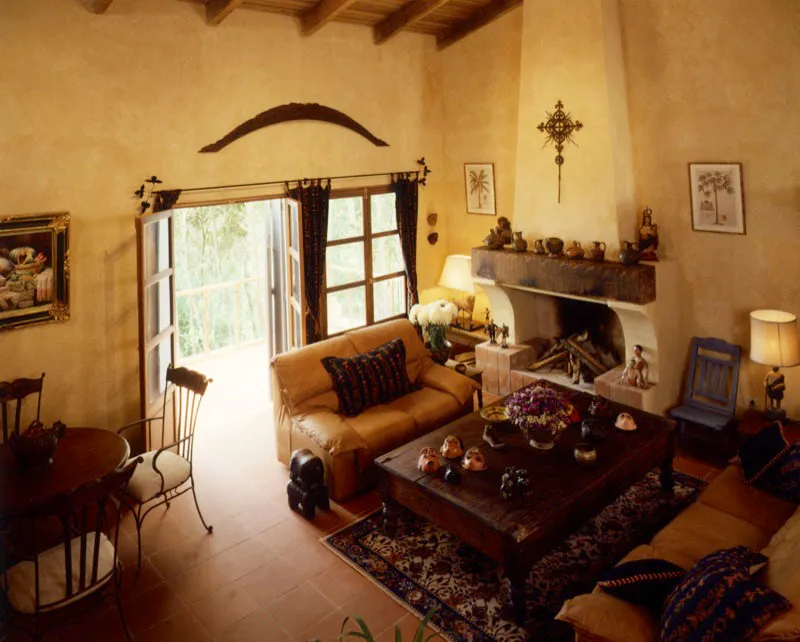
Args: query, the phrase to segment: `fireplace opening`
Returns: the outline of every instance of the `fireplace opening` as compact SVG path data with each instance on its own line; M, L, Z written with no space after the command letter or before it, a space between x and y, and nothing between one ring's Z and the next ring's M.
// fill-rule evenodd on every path
M575 299L542 295L537 295L535 303L535 312L537 319L538 336L531 341L526 342L534 348L534 356L527 369L553 381L570 384L594 390L594 379L619 365L625 354L625 341L621 322L615 312L606 305Z

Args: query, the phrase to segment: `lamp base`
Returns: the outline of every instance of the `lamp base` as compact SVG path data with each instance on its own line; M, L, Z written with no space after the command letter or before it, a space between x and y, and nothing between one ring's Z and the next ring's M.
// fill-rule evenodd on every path
M765 410L765 418L769 421L780 421L782 422L786 420L786 410L782 409L769 409Z

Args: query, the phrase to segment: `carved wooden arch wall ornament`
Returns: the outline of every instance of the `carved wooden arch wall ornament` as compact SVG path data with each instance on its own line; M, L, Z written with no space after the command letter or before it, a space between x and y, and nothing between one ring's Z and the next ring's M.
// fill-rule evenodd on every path
M273 125L287 122L309 120L331 123L352 130L365 138L377 146L389 146L388 143L376 137L362 125L342 112L330 107L316 103L290 103L274 107L257 115L241 124L217 141L202 148L199 153L211 153L219 151L240 138L255 131Z

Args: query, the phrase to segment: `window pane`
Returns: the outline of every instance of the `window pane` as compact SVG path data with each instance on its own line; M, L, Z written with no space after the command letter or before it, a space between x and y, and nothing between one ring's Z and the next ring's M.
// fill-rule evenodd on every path
M372 195L370 204L371 212L371 225L373 234L397 229L396 219L395 204L396 198L394 193L382 194Z
M298 348L302 346L302 339L303 335L302 328L302 321L300 313L292 307L291 312L292 320L294 327L294 332L293 343L292 347L296 347Z
M363 199L359 197L331 199L329 203L329 212L327 237L329 241L363 236Z
M406 292L405 277L396 277L381 281L375 282L373 286L374 308L374 320L377 322L393 316L404 315L406 310Z
M386 237L373 238L372 247L373 276L377 277L388 274L399 272L404 270L404 265L400 243L398 234Z
M299 279L300 265L299 261L293 258L290 258L290 268L291 288L292 294L296 300L300 301L300 286Z
M163 341L152 348L146 355L146 363L148 379L148 398L151 402L162 393L166 390L166 374L167 366L173 361L172 354L172 337L168 337Z
M146 290L146 306L147 314L145 332L146 340L148 341L167 328L172 322L172 310L170 292L172 277L167 277L150 285Z
M158 221L147 224L143 228L144 242L145 266L145 278L149 278L161 271L169 268L169 220L165 218Z
M336 246L328 247L326 251L326 283L328 288L365 280L364 253L364 242L356 242Z
M364 286L356 287L327 294L327 314L328 334L334 334L365 325L366 321L366 290Z
M298 204L294 201L288 201L290 234L290 247L299 252L299 229L300 225Z

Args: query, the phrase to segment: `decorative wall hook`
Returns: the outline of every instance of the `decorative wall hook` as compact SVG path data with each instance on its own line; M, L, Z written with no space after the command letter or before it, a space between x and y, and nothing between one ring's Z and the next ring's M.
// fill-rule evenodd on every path
M563 151L565 142L569 142L577 146L572 137L574 133L582 129L583 125L579 120L572 120L571 113L563 111L563 102L559 99L556 104L556 111L552 112L546 111L547 120L538 125L538 129L547 135L544 146L554 141L557 154L554 160L558 167L558 201L560 204L561 172L561 167L564 162Z
M145 179L139 188L133 192L134 197L140 201L139 206L140 213L144 214L152 207L154 213L170 209L175 205L181 193L181 190L155 190L156 185L164 183L157 176L153 175ZM145 184L150 183L149 192L145 194L148 189Z
M422 166L420 172L422 176L418 179L418 183L422 186L426 186L427 180L427 175L433 172L429 169L425 161L425 157L422 157L416 161L418 165Z

